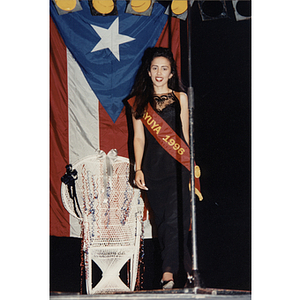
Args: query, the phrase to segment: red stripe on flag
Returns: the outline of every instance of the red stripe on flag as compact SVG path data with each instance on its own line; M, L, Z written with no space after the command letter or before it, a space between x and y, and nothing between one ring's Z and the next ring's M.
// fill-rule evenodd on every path
M67 65L66 48L62 39L58 32L56 27L51 18L50 19L50 235L59 236L70 236L69 214L63 206L61 198L61 178L65 172L65 167L68 163L69 159L68 130L68 105L67 82Z
M117 149L119 155L128 158L128 133L127 120L125 110L125 106L120 115L114 124L113 122L108 114L99 101L99 133L100 149L107 153L112 149Z
M180 19L176 18L171 18L170 22L171 24L171 48L176 64L179 77L181 77L181 58L180 37ZM168 48L169 46L169 22L166 22L166 24L156 44L157 47L164 47Z

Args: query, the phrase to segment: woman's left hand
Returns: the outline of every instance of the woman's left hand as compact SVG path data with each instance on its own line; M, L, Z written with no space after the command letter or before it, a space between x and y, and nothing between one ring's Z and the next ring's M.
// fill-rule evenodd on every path
M148 190L148 189L145 184L144 175L142 171L143 170L137 170L135 174L135 183L139 188L144 190Z

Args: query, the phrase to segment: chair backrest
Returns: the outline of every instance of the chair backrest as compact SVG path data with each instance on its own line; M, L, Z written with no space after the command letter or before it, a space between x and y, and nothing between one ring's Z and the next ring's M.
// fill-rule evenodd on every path
M141 222L141 217L143 213L143 201L140 195L139 189L133 188L129 182L129 176L130 166L128 158L117 156L116 150L112 150L106 155L102 150L97 154L86 157L73 165L73 169L77 171L77 177L75 184L76 199L71 199L68 186L63 183L61 192L63 204L69 213L83 221L84 225L84 236L88 247L111 246L127 246L134 245L136 238L136 221ZM77 199L82 215L78 217L75 212L76 200Z

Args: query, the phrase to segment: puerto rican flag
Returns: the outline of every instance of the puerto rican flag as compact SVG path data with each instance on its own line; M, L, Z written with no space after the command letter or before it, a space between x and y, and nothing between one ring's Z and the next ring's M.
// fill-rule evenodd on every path
M69 163L73 164L86 156L94 154L97 149L103 150L107 153L112 149L117 149L118 155L128 157L128 134L126 117L123 102L130 92L145 49L149 47L158 46L168 47L169 40L168 17L165 13L165 7L155 2L151 16L141 16L125 13L127 3L123 0L117 2L118 15L110 16L92 16L88 1L81 1L82 10L62 15L58 14L54 5L50 0L50 151L50 235L80 237L81 228L77 220L70 215L63 206L60 193L61 187L61 178L65 172L65 166ZM180 75L180 20L173 17L171 21L172 43L171 48L177 63L178 70Z

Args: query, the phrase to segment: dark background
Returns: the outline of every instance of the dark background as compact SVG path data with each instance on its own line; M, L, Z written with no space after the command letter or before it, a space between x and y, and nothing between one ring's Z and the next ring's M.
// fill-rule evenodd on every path
M227 11L229 18L202 21L197 3L192 8L192 80L195 95L194 128L196 161L202 170L201 181L201 187L204 200L197 203L198 267L207 287L242 289L251 289L251 183L251 32L251 25L250 20L236 21L233 12L231 1L227 1ZM185 26L181 26L182 56L182 74L184 83L188 86L187 63L187 48L183 42L187 40Z
M196 203L197 211L198 268L202 279L207 287L251 290L251 52L251 20L236 21L233 12L231 1L226 1L228 18L217 19L202 21L197 1L192 8L192 80L195 94L194 127L196 161L202 170L201 181L201 188L204 200ZM50 241L50 291L78 292L80 288L80 239L70 238L60 238L51 236ZM145 253L144 262L145 269L143 289L156 288L160 262L156 258L157 244L156 240L145 240L144 249ZM188 86L186 21L181 21L182 77L183 83Z

